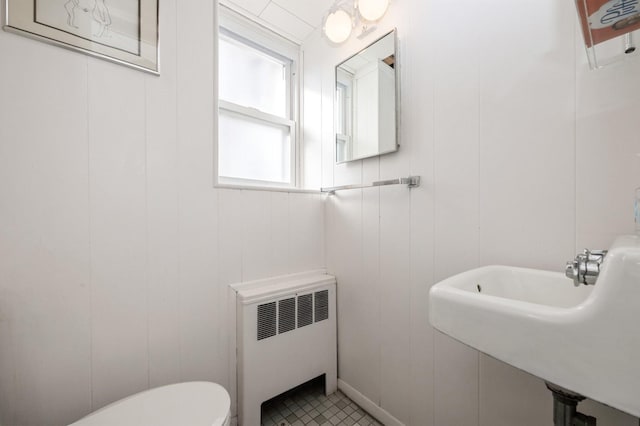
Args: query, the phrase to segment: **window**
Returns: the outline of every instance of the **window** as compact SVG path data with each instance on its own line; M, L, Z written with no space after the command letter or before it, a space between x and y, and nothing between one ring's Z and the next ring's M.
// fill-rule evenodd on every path
M297 143L297 60L299 53L298 46L243 18L221 6L218 55L219 128L218 137L218 183L250 186L295 187L297 171L296 163Z
M336 117L335 121L336 125L336 162L343 162L353 157L351 140L352 114L353 108L352 104L353 80L353 75L338 68L336 76Z

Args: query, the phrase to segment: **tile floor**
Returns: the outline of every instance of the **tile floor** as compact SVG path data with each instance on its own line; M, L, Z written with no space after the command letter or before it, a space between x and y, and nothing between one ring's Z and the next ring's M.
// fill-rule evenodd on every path
M383 426L353 402L340 391L328 396L324 395L324 382L320 380L314 380L295 389L264 403L262 407L262 426L301 426L305 425L316 426L371 426Z

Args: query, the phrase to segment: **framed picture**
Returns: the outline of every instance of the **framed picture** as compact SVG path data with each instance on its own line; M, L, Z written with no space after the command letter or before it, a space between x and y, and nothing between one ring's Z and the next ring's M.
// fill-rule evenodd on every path
M4 29L13 32L35 38L67 48L159 75L158 30L158 0L5 0L5 16Z

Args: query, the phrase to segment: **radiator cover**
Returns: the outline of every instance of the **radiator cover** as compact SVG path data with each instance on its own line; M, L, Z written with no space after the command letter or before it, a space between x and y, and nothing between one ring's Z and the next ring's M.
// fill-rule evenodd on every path
M236 328L238 395L238 426L260 426L260 404L319 375L326 375L326 394L333 393L337 388L336 279L320 270L311 272L231 285L236 293Z

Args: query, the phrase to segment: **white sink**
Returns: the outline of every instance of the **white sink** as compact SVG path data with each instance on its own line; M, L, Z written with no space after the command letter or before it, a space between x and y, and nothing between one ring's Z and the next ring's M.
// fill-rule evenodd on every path
M548 381L636 416L640 418L640 239L636 236L618 237L603 261L600 274L595 285L575 287L572 280L560 273L504 266L489 266L476 269L451 277L433 286L430 292L430 322L438 330L480 351Z

